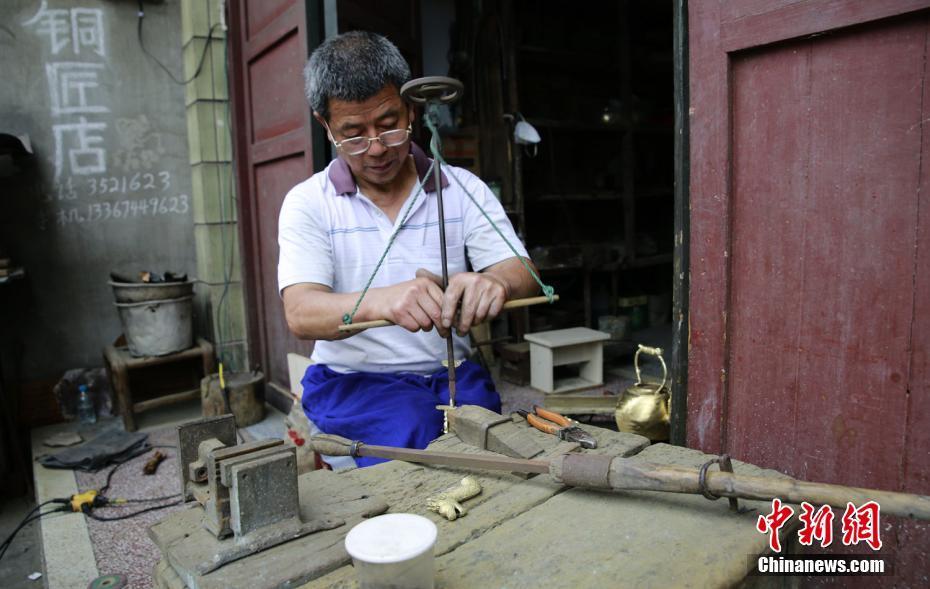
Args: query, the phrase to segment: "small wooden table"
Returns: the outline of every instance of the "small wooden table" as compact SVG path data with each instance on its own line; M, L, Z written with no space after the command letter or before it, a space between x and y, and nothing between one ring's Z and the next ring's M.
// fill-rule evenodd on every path
M135 421L135 414L166 405L199 398L200 394L200 379L214 372L214 349L211 343L198 337L196 343L192 348L179 352L162 356L142 357L133 357L127 347L107 346L104 350L104 361L113 390L117 397L120 412L126 431L135 431L137 427ZM199 375L189 389L163 394L155 398L134 402L130 386L130 372L138 369L193 361L201 359L200 363L202 370L197 371Z
M603 342L611 338L609 334L584 327L573 328L525 334L524 339L530 343L531 379L531 386L547 393L556 393L593 387L603 384ZM554 372L557 366L580 364L579 376L562 379L555 379Z

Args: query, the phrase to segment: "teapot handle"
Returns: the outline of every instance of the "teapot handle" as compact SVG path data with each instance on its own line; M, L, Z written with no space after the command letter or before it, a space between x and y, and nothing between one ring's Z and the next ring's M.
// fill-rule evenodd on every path
M660 391L664 388L667 382L667 367L662 356L663 352L662 348L656 347L646 346L640 343L634 357L634 364L637 381L635 385L642 385L642 379L639 364L639 358L641 353L653 356L657 358L661 364L663 372L662 381L660 387L656 390Z

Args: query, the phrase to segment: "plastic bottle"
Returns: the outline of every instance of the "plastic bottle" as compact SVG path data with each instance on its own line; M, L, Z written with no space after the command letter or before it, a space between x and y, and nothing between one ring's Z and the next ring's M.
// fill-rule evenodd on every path
M86 385L79 385L79 397L77 407L77 414L81 423L86 424L94 424L97 420L93 401Z

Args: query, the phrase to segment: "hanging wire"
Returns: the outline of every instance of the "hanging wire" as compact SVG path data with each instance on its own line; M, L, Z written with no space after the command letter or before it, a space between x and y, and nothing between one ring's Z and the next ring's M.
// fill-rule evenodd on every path
M425 184L431 176L433 170L436 163L435 159L431 164L423 178L418 184L417 191L414 196L410 201L401 219L401 221L391 235L382 255L359 296L352 311L343 315L343 323L347 325L351 324L378 271L385 260L397 236L404 226L408 217L419 197L424 191Z
M554 302L554 287L544 284L537 273L519 253L488 214L480 205L455 174L450 174L458 185L510 249L541 288L549 303ZM432 134L430 145L434 160L448 166L441 153L438 141L439 131L434 118L439 107L431 103L428 107L425 122Z
M220 24L214 24L209 30L205 45L198 62L197 68L192 76L185 80L178 79L159 59L146 48L143 37L143 24L145 16L144 5L143 0L139 0L138 5L137 36L140 47L143 53L156 63L157 66L164 71L175 84L180 85L186 85L194 80L199 76L205 61L206 54L210 50L213 33Z
M217 165L216 171L218 190L217 197L220 213L221 260L223 271L223 289L218 302L216 311L217 321L217 339L220 344L228 343L228 339L232 331L232 322L228 297L230 289L236 243L235 239L230 239L227 247L227 232L232 228L227 216L226 201L227 196L234 198L231 179L229 175L232 167L232 163L224 163L222 173ZM221 364L231 366L228 347L224 347L218 354ZM231 130L230 106L227 100L225 111L225 122L224 129ZM214 99L217 95L217 82L214 71L211 71L211 85ZM223 65L225 77L228 81L228 51L224 51ZM217 151L219 148L219 132L214 124L214 138Z

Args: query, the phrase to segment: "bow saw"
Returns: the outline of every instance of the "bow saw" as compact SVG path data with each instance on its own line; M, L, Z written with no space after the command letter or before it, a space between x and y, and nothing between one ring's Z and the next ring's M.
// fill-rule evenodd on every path
M412 80L403 85L400 91L401 97L415 104L425 105L425 122L431 133L430 147L433 157L432 173L436 190L441 257L441 285L444 291L448 286L448 265L446 247L445 221L441 180L441 164L446 163L441 154L438 130L433 113L439 106L453 104L459 100L464 90L463 84L455 79L442 76L430 76ZM542 288L544 296L532 297L508 301L503 304L503 310L519 308L546 302L551 303L558 299L551 286L545 285L533 269L527 264L469 192L459 183L461 187L523 264L528 271ZM394 324L386 319L357 323L352 323L352 318L380 266L380 261L361 294L352 313L344 315L344 324L337 328L342 332L353 332L371 328L389 326ZM446 346L449 383L449 405L438 407L445 411L444 431L448 431L448 409L454 408L456 387L454 350L451 329L446 338ZM382 258L382 262L395 237L395 233L389 242ZM413 202L398 227L398 231L404 226L404 222ZM418 193L422 191L422 182Z

